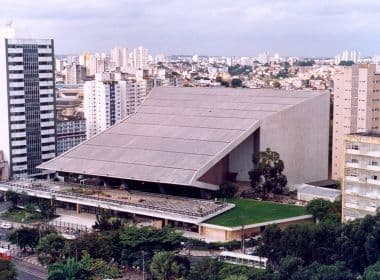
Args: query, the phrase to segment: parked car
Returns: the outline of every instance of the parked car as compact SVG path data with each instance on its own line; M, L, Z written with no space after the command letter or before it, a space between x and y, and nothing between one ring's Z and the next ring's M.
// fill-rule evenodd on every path
M9 229L7 230L12 229L12 224L7 222L4 222L0 223L0 228L5 229Z

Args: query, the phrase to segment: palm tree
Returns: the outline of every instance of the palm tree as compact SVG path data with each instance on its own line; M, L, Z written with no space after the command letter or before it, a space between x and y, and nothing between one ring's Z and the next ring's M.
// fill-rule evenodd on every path
M153 275L155 279L162 280L168 280L181 278L187 274L190 266L190 264L187 258L181 256L177 256L173 253L169 252L163 252L159 252L155 254L153 258L150 266L150 270Z
M48 270L48 275L47 280L75 280L79 278L81 270L81 264L78 262L73 258L68 258L66 263L55 263L51 265L49 265Z
M173 263L174 254L169 252L159 252L154 255L150 267L150 269L155 278L159 280L169 280L172 273Z

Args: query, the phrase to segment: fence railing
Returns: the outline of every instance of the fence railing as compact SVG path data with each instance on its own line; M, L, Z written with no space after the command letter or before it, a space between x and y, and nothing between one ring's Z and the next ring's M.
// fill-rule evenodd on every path
M20 189L25 190L38 191L42 191L47 193L51 195L58 195L65 196L71 198L84 198L82 199L97 201L116 205L117 206L129 206L138 208L142 208L152 210L168 212L194 217L204 217L217 212L226 207L226 204L220 204L216 207L205 211L194 212L166 207L155 206L139 203L116 200L108 198L103 198L87 195L65 191L53 190L47 187L40 185L33 185L33 181L31 181L30 185L25 185L14 183L9 182L5 182L1 183L1 184Z

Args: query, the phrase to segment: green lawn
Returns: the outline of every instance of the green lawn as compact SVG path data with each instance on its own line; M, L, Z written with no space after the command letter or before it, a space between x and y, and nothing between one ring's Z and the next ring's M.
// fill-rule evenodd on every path
M14 222L22 223L26 223L27 224L36 222L44 220L43 219L42 214L36 211L30 211L25 209L17 208L15 209L11 209L5 212L0 216L2 219Z
M270 202L259 201L246 199L234 199L232 200L228 201L236 205L234 208L211 219L204 223L230 227L241 226L242 224L246 225L293 217L307 214L305 208L301 206L289 205Z

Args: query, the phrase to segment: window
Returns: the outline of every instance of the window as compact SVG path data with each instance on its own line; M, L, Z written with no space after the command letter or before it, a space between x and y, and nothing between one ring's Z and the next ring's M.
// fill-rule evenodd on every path
M378 176L376 175L371 175L371 179L374 180L378 180Z
M358 160L354 158L352 160L351 158L351 163L358 163Z
M373 160L369 161L369 165L374 166L378 166L378 162L376 161L371 161Z
M359 145L355 144L352 144L351 147L351 149L355 150L359 150Z

